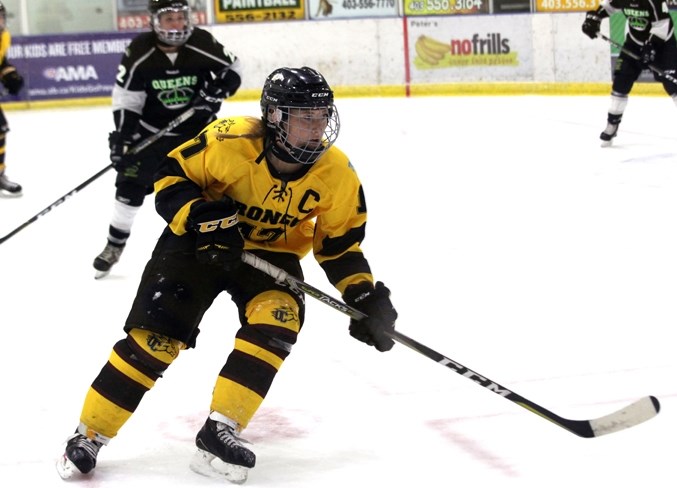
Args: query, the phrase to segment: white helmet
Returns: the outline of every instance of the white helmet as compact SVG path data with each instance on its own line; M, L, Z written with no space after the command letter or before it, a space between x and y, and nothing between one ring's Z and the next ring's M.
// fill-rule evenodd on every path
M170 46L180 46L184 44L192 34L193 26L191 16L191 10L187 0L150 0L148 7L151 17L150 23L159 41ZM183 29L177 30L162 29L160 25L160 19L161 15L168 12L180 12L184 13L186 21Z

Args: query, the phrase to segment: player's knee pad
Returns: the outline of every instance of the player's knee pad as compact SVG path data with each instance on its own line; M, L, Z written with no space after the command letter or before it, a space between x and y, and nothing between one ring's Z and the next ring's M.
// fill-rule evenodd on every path
M145 187L132 182L122 180L116 184L116 190L115 199L123 203L135 207L141 207L147 194L147 191Z
M132 368L154 380L160 377L171 363L177 358L181 349L185 348L184 344L174 339L147 330L135 328L129 332L127 338L118 342L113 350Z
M640 72L635 73L621 72L615 74L612 85L612 89L615 93L627 95L631 90L638 77Z
M287 293L275 290L262 293L258 295L247 304L245 314L248 325L242 327L238 333L239 337L253 342L260 347L271 348L279 355L286 357L295 343L302 324L301 323L299 306L295 299Z

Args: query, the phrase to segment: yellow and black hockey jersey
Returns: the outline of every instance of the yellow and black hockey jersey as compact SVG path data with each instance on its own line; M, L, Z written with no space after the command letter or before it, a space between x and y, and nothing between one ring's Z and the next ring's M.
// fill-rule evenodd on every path
M157 212L169 223L166 232L174 236L194 239L185 227L192 203L202 199L215 201L227 196L237 203L240 229L245 239L245 250L293 253L300 259L312 250L331 282L342 294L347 286L364 281L373 281L369 266L359 246L365 235L367 212L361 184L347 156L334 145L317 161L289 180L277 173L262 156L264 145L264 128L262 120L252 117L234 117L217 120L194 138L169 153L167 161L157 176L155 186Z
M5 63L6 61L6 56L11 45L11 33L6 29L0 33L0 62Z
M11 45L11 33L6 29L0 33L0 79L12 71L16 71L16 68L7 60L7 56L9 49Z

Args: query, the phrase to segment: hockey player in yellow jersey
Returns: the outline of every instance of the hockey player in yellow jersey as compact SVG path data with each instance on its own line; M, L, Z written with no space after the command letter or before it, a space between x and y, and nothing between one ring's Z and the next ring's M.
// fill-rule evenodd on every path
M288 357L304 322L305 310L303 294L276 283L271 277L241 262L243 248L302 279L301 258L311 251L345 302L366 314L368 318L350 321L349 334L381 351L389 351L394 344L387 333L393 330L397 316L384 283L375 281L360 246L365 234L367 212L362 185L347 156L334 145L341 124L331 88L321 74L309 67L277 69L266 78L261 97L262 117L233 117L217 120L193 139L172 150L156 177L156 210L168 222L145 269L124 328L127 336L115 344L109 359L87 392L76 432L67 439L65 451L56 466L64 480L94 470L100 448L116 436L143 398L183 349L195 347L202 317L220 292L227 291L238 308L240 324L233 349L216 378L208 417L196 437L197 452L189 467L198 473L242 483L256 463L255 454L238 437L258 410L284 360Z
M11 44L11 35L6 26L6 9L0 1L0 81L10 95L17 95L23 87L24 81L22 77L13 65L8 62L6 57ZM17 196L21 194L22 188L19 184L10 180L5 173L5 164L6 134L10 130L3 110L0 107L0 192L5 192L8 194Z

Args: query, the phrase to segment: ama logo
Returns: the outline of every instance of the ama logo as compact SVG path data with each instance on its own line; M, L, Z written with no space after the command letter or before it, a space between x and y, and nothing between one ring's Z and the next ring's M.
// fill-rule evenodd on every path
M43 72L44 77L58 82L63 81L69 82L76 81L85 81L93 79L98 80L99 78L95 68L91 65L79 65L77 66L68 66L48 67Z

